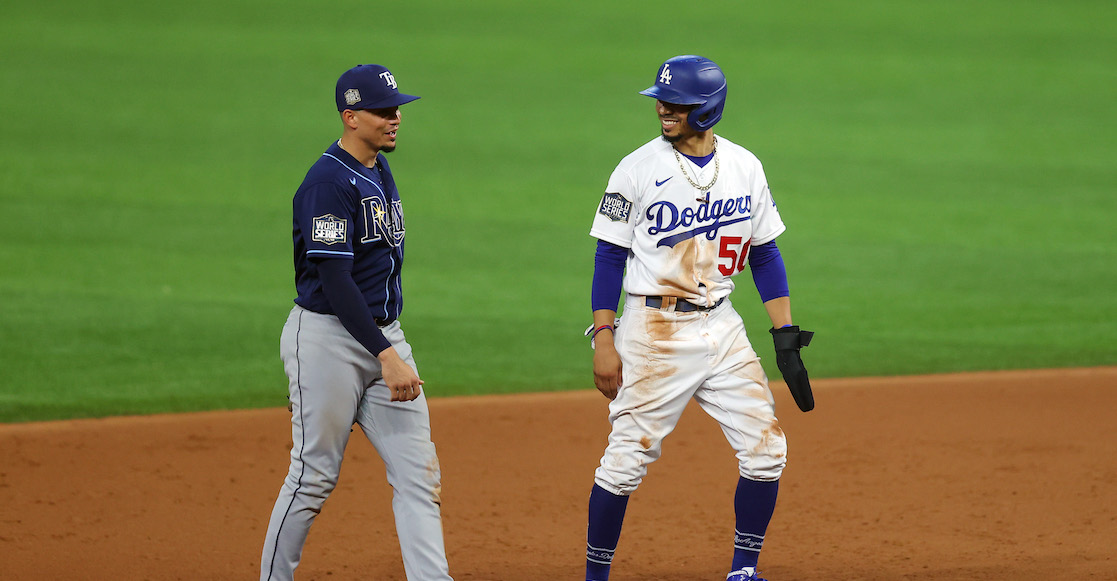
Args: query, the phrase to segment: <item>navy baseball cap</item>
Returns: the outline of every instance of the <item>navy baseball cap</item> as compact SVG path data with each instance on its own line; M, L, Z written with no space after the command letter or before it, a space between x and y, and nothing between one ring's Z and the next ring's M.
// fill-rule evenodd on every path
M343 73L337 82L335 99L339 112L344 110L375 109L394 107L419 99L420 97L399 93L395 78L385 66L374 64L365 64L356 66Z

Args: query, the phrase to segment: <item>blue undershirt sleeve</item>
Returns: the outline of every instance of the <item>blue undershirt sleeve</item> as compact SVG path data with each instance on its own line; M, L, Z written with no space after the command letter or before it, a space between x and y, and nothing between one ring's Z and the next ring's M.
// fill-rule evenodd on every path
M595 256L595 265L591 295L591 309L595 311L601 309L616 311L618 307L622 286L623 273L628 254L628 249L599 239Z
M775 240L752 248L748 259L754 282L763 302L790 295L785 266Z
M335 314L346 330L363 346L376 357L391 345L377 325L373 316L366 303L363 295L352 276L352 258L332 258L316 262L324 294Z

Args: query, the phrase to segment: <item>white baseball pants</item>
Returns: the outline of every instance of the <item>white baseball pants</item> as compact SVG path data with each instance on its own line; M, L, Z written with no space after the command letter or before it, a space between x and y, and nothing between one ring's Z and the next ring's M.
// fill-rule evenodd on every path
M773 399L764 370L747 337L742 320L728 299L711 311L675 312L673 303L658 310L647 306L643 296L628 296L614 341L622 360L622 386L609 407L612 428L606 450L595 473L596 484L619 496L633 493L647 473L647 466L660 457L662 440L672 432L689 401L694 398L703 410L719 423L738 460L740 476L765 482L779 478L786 463L786 440L775 415Z

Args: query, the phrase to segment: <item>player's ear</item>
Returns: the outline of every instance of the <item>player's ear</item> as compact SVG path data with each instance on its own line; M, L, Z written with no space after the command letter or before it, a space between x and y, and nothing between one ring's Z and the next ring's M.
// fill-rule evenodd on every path
M348 109L344 109L340 114L343 124L350 129L357 129L358 123L357 111Z

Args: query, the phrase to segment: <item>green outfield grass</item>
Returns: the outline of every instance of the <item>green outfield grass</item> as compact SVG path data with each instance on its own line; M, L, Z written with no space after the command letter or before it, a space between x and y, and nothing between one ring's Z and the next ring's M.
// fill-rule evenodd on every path
M813 377L1117 364L1117 137L1116 5L1111 2L705 2L702 12L665 2L571 2L542 6L508 0L460 3L417 0L382 9L341 11L327 2L210 1L163 5L124 0L59 5L18 1L0 10L0 216L0 422L284 405L287 385L278 358L278 334L292 300L290 198L309 165L340 132L331 96L336 76L353 64L376 61L392 67L402 90L424 98L405 108L399 148L391 157L408 217L405 326L431 396L591 388L591 353L584 338L594 243L587 231L607 177L620 158L656 134L653 101L635 93L652 83L658 63L675 54L698 53L718 61L729 77L729 102L717 131L759 155L789 230L778 240L789 269L796 321L819 334L804 356ZM776 378L766 318L747 274L733 295L770 374Z

